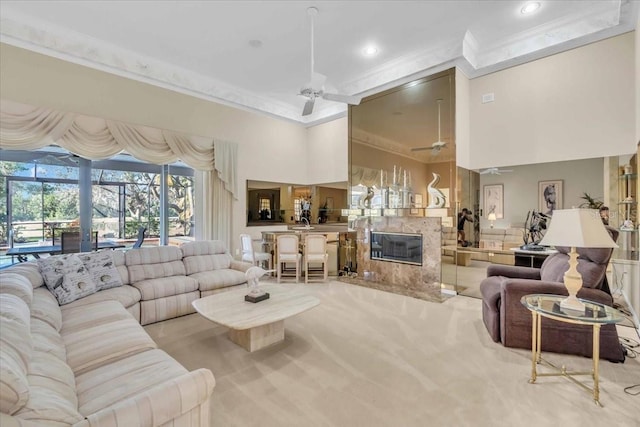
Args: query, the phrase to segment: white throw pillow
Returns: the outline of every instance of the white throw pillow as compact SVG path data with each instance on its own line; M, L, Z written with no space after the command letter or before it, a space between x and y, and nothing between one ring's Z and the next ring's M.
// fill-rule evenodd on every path
M79 254L79 257L89 272L97 286L98 290L103 290L124 285L114 261L112 254L113 250L106 250L104 251L85 253Z
M38 265L47 287L56 297L60 305L66 304L94 293L99 289L78 255L74 254L58 255L38 260Z

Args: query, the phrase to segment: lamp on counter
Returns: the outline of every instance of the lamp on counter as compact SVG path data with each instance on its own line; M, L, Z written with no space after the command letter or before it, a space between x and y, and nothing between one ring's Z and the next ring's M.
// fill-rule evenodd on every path
M562 308L580 311L584 311L585 306L576 296L582 285L582 276L577 269L578 261L578 254L575 248L614 248L618 247L609 234L601 220L598 210L586 209L575 209L554 210L548 230L541 241L541 245L570 247L569 260L569 270L564 273L564 284L569 294L567 298L561 301Z
M495 222L497 218L495 213L493 212L492 212L488 214L487 218L490 222L490 228L494 228L494 220Z

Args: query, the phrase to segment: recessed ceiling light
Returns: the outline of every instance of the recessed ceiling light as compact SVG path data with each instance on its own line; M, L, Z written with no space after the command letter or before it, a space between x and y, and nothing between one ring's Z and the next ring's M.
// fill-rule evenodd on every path
M378 52L378 48L374 46L369 46L363 49L363 54L366 56L375 56Z
M521 12L523 14L529 14L534 12L539 9L541 5L540 2L529 2L522 7Z
M248 45L254 48L258 48L262 47L263 44L262 41L255 39L251 39L253 40L249 40Z

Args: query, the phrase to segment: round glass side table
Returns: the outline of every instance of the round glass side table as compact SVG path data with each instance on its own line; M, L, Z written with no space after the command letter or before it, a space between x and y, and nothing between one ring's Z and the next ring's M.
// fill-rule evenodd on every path
M598 371L600 344L600 327L604 324L614 324L622 321L624 317L618 310L600 303L579 299L586 307L580 311L562 308L560 304L567 296L542 294L524 295L520 301L532 314L532 363L530 383L534 383L539 376L564 376L593 394L593 401L600 406L599 395L599 375ZM564 366L560 368L543 359L541 355L541 317L553 319L561 322L593 326L592 372L568 372ZM590 375L593 380L593 387L591 388L573 377L580 375ZM552 373L539 373L536 366L542 362L556 371Z

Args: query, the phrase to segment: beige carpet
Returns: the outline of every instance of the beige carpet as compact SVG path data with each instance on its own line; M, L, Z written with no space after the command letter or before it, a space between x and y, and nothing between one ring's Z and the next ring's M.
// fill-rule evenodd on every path
M307 285L307 289L322 301L318 307L285 321L286 337L284 342L251 354L229 341L224 327L212 323L195 314L144 327L161 347L189 369L204 367L211 369L217 380L212 403L212 426L367 426L510 426L639 426L640 397L625 394L623 388L640 382L640 359L629 359L623 364L601 363L601 409L593 403L589 394L566 379L557 377L541 378L537 384L528 384L531 354L525 350L508 349L491 341L481 320L480 300L458 296L439 304L338 282ZM582 370L590 369L590 359L552 354L552 361Z

